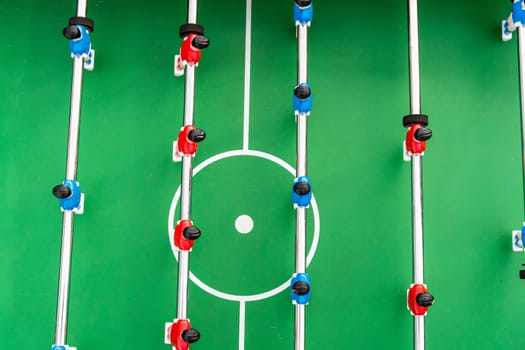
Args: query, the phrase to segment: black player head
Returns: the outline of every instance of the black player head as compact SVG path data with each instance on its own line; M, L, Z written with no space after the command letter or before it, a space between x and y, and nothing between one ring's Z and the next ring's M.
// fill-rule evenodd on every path
M69 25L71 26L66 27L62 30L62 34L69 40L76 39L80 38L81 34L81 33L77 26L73 25Z
M200 332L193 328L189 328L189 329L184 330L181 335L181 338L186 342L191 344L199 340L200 338Z
M200 229L194 226L189 226L184 229L182 234L184 238L188 239L189 240L195 240L199 238L201 234L201 233Z
M210 43L209 39L206 37L202 35L197 35L193 40L191 45L198 49L204 49L208 47Z
M303 281L299 281L295 283L294 284L292 287L293 292L298 295L301 296L307 295L310 289L309 284Z
M293 190L296 194L301 195L305 195L309 193L311 188L310 189L310 185L306 182L298 182L293 186Z
M423 293L421 293L416 296L416 303L420 306L424 307L428 307L432 305L434 301L434 297L429 293L425 292Z
M63 184L62 184L55 186L52 191L54 196L58 198L59 199L65 199L71 196L72 192L70 188L67 186Z
M311 94L311 89L306 85L298 85L294 90L294 94L297 98L302 99L308 98Z
M419 141L425 141L431 138L432 136L432 132L429 128L423 127L421 128L420 128L415 131L414 138Z
M188 135L188 139L193 142L197 142L196 143L200 142L204 140L206 136L205 132L201 129L196 128L192 130L191 130Z
M305 7L310 5L312 1L310 0L295 0L295 3L300 7Z

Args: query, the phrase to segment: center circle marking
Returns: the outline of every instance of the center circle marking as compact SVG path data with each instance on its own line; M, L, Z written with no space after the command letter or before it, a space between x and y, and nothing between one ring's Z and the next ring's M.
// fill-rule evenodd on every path
M189 275L189 279L204 291L212 295L225 300L244 302L262 300L274 296L289 287L291 277L275 288L262 293L250 295L237 295L223 292L213 288L203 282L194 274L190 270ZM249 150L234 150L217 154L207 159L198 165L193 170L193 177L206 167L222 159L238 156L251 156L266 159L279 165L296 177L296 171L292 166L281 159L271 154L259 151ZM320 218L317 204L314 193L312 194L311 207L314 218L314 234L311 246L306 258L306 264L309 265L315 254L319 242L320 226ZM178 262L179 251L175 245L173 236L176 207L181 195L181 187L179 186L174 195L170 207L168 218L168 234L173 253Z
M242 215L241 215L236 219L234 224L237 231L241 234L247 234L251 232L253 228L254 225L253 220L250 216L244 214Z

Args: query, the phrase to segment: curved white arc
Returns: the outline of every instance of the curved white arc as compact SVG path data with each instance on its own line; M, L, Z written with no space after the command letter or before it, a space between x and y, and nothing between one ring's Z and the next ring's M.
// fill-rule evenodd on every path
M219 298L226 300L242 302L262 300L273 296L283 291L289 286L291 278L286 280L282 284L275 288L265 292L251 295L238 295L222 292L211 287L202 281L190 271L190 280L203 290L208 293ZM252 156L269 160L283 167L295 177L295 170L292 166L281 159L273 155L264 152L252 150L233 150L217 154L207 159L194 168L194 176L207 166L219 160L239 156ZM311 206L313 211L314 219L314 234L311 246L307 256L307 267L311 262L315 254L319 242L320 228L320 217L316 200L314 195L312 194ZM174 222L176 207L180 197L180 185L175 193L171 203L168 218L168 234L173 253L177 260L178 255L178 250L175 245L173 239Z

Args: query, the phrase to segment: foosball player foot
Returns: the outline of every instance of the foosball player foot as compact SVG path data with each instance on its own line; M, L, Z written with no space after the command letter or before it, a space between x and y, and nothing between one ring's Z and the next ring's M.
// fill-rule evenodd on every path
M174 75L178 77L183 76L185 71L185 68L181 58L180 55L175 55L174 64Z
M182 161L182 157L179 152L178 147L178 139L173 142L173 147L172 158L173 162L180 162Z
M86 69L88 71L92 71L94 70L95 58L95 50L93 49L92 48L89 52L88 56L84 61L84 69Z

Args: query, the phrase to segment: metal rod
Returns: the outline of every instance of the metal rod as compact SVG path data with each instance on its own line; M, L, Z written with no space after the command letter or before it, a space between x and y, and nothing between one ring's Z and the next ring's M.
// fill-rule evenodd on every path
M423 220L422 197L422 176L421 155L412 155L411 159L412 163L412 208L413 230L413 265L414 283L419 284L424 284L423 253ZM410 88L410 98L411 114L421 114L420 89L419 43L418 20L418 4L417 0L408 0L409 24L409 42ZM414 348L417 350L424 350L425 346L425 341L424 316L414 316Z
M195 65L187 65L185 69L186 69L185 76L185 84L184 117L184 125L193 125L194 121L194 102L195 80Z
M295 307L295 350L304 350L305 346L305 305L301 305L297 304Z
M179 251L178 288L178 296L177 319L187 319L187 313L188 291L189 262L189 251Z
M85 17L87 12L87 0L78 0L77 5L77 16L81 17Z
M518 43L519 65L520 89L520 96L521 118L521 127L522 133L521 137L522 147L522 156L523 176L523 180L524 202L525 200L525 30L522 26L518 26ZM525 211L525 205L523 210Z
M417 0L409 0L408 4L409 6L409 46L410 68L410 82L411 114L420 114L420 78L419 55L419 44L418 21L418 11Z
M190 220L191 210L191 198L192 176L193 171L192 166L192 156L188 156L184 155L182 158L181 185L181 194L180 217L181 220Z
M306 273L306 207L298 207L296 210L296 273Z
M73 219L74 213L71 211L63 211L63 218L61 251L59 281L58 296L56 322L55 345L66 345L67 324L70 276L73 229Z
M188 10L187 23L191 23L193 24L197 23L197 0L188 0Z
M425 316L414 316L414 345L415 349L420 350L424 350L425 348Z
M298 177L307 175L307 117L305 113L300 113L297 119L297 151L296 158L297 156L296 165L296 176Z
M75 180L76 178L78 155L79 132L80 120L81 95L82 91L83 69L83 57L73 57L73 73L71 93L70 117L69 121L68 144L66 171L66 179L71 180Z
M422 160L420 155L412 155L412 203L413 225L413 265L414 283L419 284L424 284L423 272L424 270L423 255L423 221L422 198L422 168L421 164Z
M298 26L298 83L307 83L307 38L308 28L306 24Z

